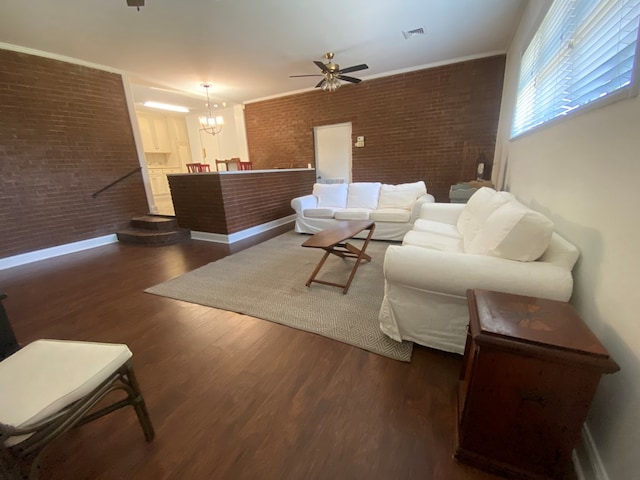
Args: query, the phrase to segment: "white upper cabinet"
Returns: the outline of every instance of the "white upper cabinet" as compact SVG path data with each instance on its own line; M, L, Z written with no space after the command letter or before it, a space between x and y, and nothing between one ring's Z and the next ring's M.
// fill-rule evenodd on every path
M166 118L161 116L157 116L137 114L143 146L145 152L160 153L172 153L170 136Z
M175 144L182 146L185 145L189 146L189 140L186 122L184 118L175 116L169 116L167 118L171 135Z

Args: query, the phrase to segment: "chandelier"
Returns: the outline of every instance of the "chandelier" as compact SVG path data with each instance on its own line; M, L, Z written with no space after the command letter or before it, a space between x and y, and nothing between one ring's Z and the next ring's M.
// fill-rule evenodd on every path
M207 103L206 102L207 110L207 115L201 116L199 117L199 121L201 125L200 131L213 135L217 135L221 132L224 121L223 116L218 116L214 117L211 110L211 105L208 90L211 86L211 84L205 84L207 83L201 85L206 89Z

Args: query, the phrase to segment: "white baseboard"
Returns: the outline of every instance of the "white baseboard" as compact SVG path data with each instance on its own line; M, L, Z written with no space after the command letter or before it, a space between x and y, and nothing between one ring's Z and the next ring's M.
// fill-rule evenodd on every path
M0 259L0 270L6 269L42 260L101 246L117 242L117 236L114 234L66 244L25 253Z
M270 230L281 226L291 222L295 221L296 215L294 214L287 217L285 217L237 232L228 235L196 231L191 231L191 238L195 240L200 240L218 243L231 244L236 242Z
M42 260L118 242L116 234L108 235L39 250L0 259L0 270L6 269ZM191 239L230 244L270 230L294 221L296 215L291 215L286 217L253 227L228 235L205 232L192 231Z
M588 426L585 424L582 429L582 455L578 450L574 450L572 457L573 462L576 473L579 480L610 480L606 471Z

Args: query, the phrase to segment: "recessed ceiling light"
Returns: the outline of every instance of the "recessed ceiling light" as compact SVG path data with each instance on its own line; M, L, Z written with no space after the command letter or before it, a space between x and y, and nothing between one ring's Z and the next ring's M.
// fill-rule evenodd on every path
M160 103L158 102L148 101L143 104L145 107L149 107L154 108L166 110L178 112L188 113L189 109L185 107L168 104Z

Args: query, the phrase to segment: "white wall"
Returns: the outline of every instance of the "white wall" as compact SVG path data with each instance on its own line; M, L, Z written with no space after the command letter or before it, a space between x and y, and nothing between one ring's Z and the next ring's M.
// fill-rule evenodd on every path
M187 115L186 119L193 162L208 163L215 170L215 159L223 160L237 157L244 161L249 161L244 119L244 111L242 105L215 110L214 116L221 115L224 119L224 125L221 132L214 136L201 132L198 115ZM203 156L203 148L206 152L206 157Z
M562 121L512 141L508 139L515 96L520 56L550 2L530 2L508 53L494 180L500 182L507 166L503 184L524 203L546 214L554 221L557 231L579 247L582 255L574 271L575 287L571 302L621 367L618 373L603 377L586 423L588 444L596 449L594 472L587 472L587 478L618 480L640 478L640 456L637 451L640 440L640 319L638 279L640 272L640 117L640 98L627 99Z

